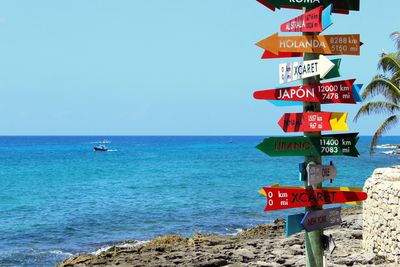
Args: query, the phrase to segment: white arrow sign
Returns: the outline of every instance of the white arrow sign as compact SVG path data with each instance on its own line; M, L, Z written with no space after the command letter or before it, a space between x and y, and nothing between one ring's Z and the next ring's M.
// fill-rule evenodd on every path
M308 163L306 170L307 170L308 178L308 185L310 186L315 185L319 183L321 183L326 180L333 180L336 178L337 172L336 167L333 165L327 165L325 166L321 165L317 165L310 163L309 165Z
M280 84L288 83L306 78L308 78L319 75L321 79L324 78L335 65L335 64L326 57L324 55L320 55L320 58L316 60L312 60L301 62L284 63L279 65L279 79Z

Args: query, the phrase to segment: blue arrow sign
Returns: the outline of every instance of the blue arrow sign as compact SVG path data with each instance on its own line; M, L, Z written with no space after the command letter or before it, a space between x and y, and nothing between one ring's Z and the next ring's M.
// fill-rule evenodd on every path
M333 6L332 4L330 5L322 11L322 27L324 30L333 24L332 16Z
M305 215L304 213L299 213L301 214L292 215L288 215L286 221L286 237L302 232L304 229L303 224L302 226L301 222Z

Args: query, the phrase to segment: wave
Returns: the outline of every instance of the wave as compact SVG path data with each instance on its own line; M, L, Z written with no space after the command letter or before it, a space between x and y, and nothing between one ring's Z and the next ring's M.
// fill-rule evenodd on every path
M235 236L239 234L245 230L241 228L236 228L235 230L234 228L234 232L228 233L225 235L231 236ZM232 229L225 228L226 231L228 231Z
M109 144L112 142L109 140L103 140L101 141L97 141L89 142L89 144Z
M395 149L399 148L399 145L389 144L382 144L384 145L379 145L375 147L378 149Z
M56 249L52 250L23 249L22 250L4 251L0 254L0 266L51 266L55 263L74 256L78 254L71 253Z
M49 251L43 251L38 253L41 254L48 254L46 253L50 254L66 257L71 257L75 255L73 254L74 253L64 252L60 250L51 250Z
M94 252L90 253L97 256L103 252L105 252L114 247L121 248L131 248L145 244L149 242L150 241L136 241L132 243L124 243L116 245L111 245L103 247L99 249Z
M392 150L388 151L384 151L380 153L382 154L393 155L399 155L400 154L400 150Z

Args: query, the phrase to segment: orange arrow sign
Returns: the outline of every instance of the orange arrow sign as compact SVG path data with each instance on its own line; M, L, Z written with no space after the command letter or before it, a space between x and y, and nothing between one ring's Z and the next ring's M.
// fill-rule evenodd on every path
M276 33L257 43L256 45L277 55L282 52L287 52L310 53L330 55L334 54L337 55L360 55L360 49L361 43L359 34L343 35L327 35L305 36L280 36Z

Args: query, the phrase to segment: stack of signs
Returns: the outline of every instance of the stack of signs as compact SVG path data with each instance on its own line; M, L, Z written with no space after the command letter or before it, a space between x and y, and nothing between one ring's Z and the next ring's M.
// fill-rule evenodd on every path
M301 0L256 0L272 10L283 8L300 9L307 8L309 11L281 25L281 32L317 33L313 35L291 36L282 36L276 33L255 44L265 50L262 58L283 58L302 57L307 53L320 55L314 60L279 63L279 84L285 84L312 77L317 77L326 81L322 83L290 86L277 89L265 89L254 93L254 99L265 100L289 104L311 102L325 104L354 104L363 101L359 93L362 85L355 83L355 79L332 81L327 80L341 77L339 70L341 62L339 58L331 59L327 56L338 55L360 55L361 40L359 34L323 35L318 35L333 24L332 13L349 14L349 11L359 11L359 0L342 1L338 0L314 0L309 1ZM260 193L267 197L266 211L279 210L306 207L315 207L309 212L287 216L287 236L303 231L312 232L341 224L341 207L320 210L318 207L329 204L359 204L368 197L360 188L322 188L318 186L325 181L333 182L337 174L337 170L331 161L331 165L300 164L300 179L306 182L306 187L282 187L278 185L263 188ZM346 156L355 157L359 155L356 146L359 139L358 133L331 134L314 137L269 137L256 147L271 157L296 156ZM291 133L298 132L349 131L346 121L348 114L345 112L305 112L301 113L285 113L278 123L284 132ZM333 240L327 237L326 247L333 251Z

